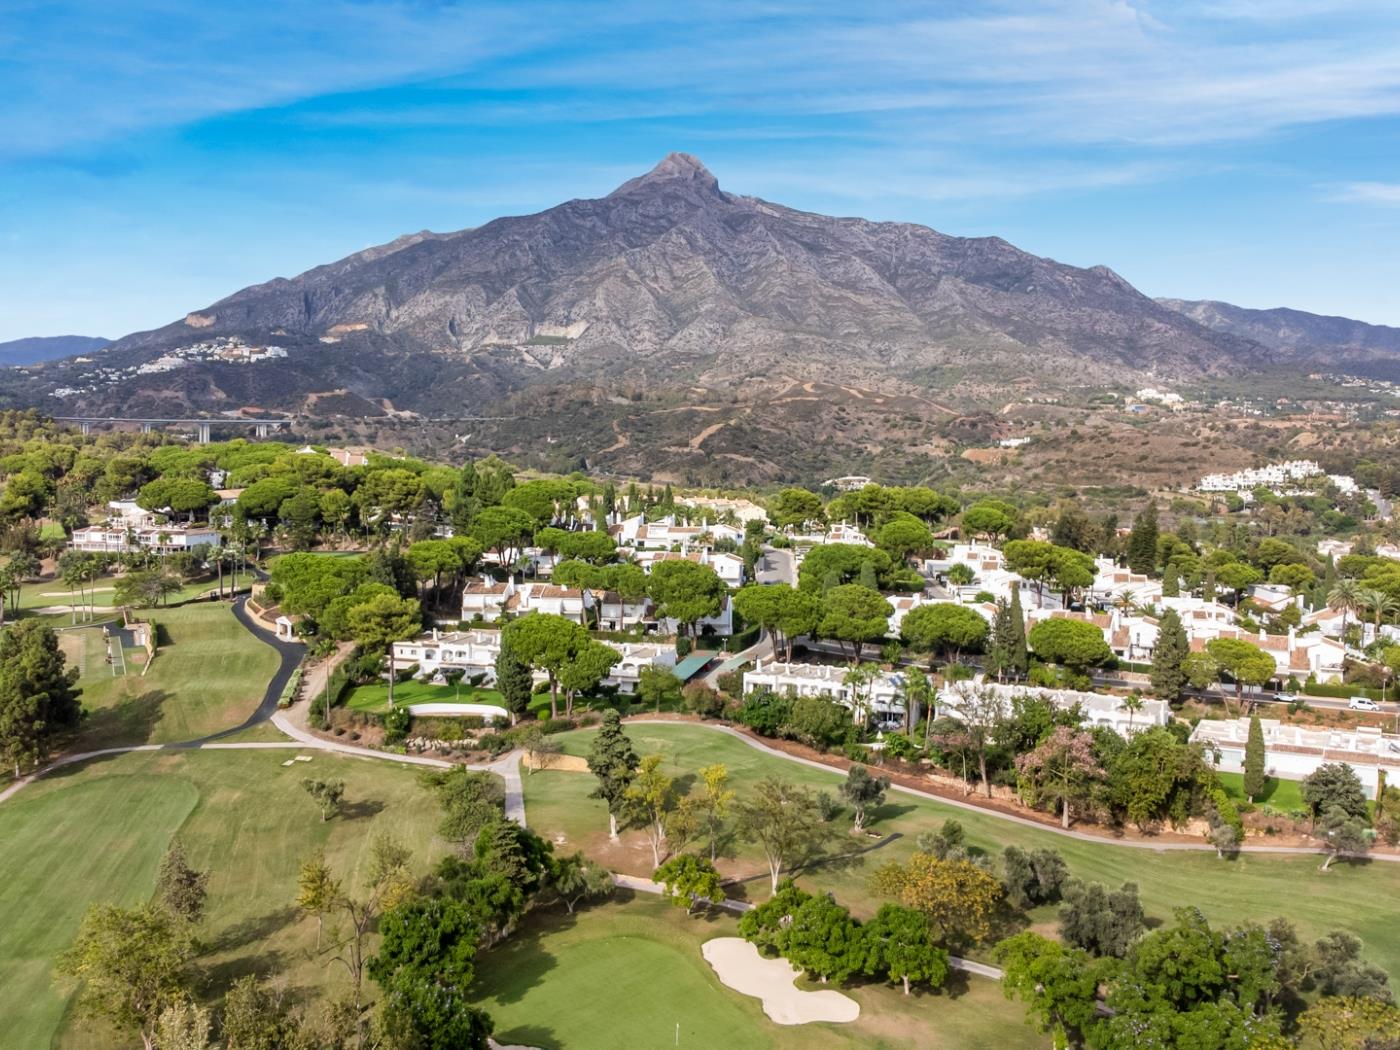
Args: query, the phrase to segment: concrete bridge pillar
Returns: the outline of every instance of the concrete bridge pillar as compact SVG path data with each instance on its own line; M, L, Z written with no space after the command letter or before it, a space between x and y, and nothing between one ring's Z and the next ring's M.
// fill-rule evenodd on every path
M141 434L151 433L154 428L154 424L145 422L141 423Z
M80 422L79 425L81 434L85 436L90 435L92 424L88 422Z
M258 438L265 438L269 436L270 428L269 424L261 423L255 427L255 436Z
M209 423L199 423L197 426L197 440L199 444L206 444L210 443L210 434L211 428Z

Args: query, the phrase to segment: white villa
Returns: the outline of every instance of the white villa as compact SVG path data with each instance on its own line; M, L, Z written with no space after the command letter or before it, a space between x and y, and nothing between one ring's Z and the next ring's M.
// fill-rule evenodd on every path
M642 624L650 618L651 606L650 599L645 596L634 598L625 598L617 592L605 591L596 601L599 629L611 631L625 631Z
M747 499L739 498L707 497L691 496L677 498L676 502L681 505L712 512L719 516L732 515L736 520L746 523L750 521L767 521L767 512L760 506Z
M620 692L630 695L636 694L642 670L647 667L663 667L674 669L677 661L675 648L673 644L626 643L613 648L619 649L621 656L609 675L603 680L603 684L617 687Z
M632 560L649 574L655 564L662 561L685 559L710 567L728 587L735 588L742 586L745 580L744 563L742 558L734 554L703 549L680 552L665 550L645 550L636 552Z
M843 681L849 669L845 666L767 661L759 659L752 670L745 673L742 686L744 694L763 689L798 697L824 696L854 711L854 688ZM905 704L902 698L903 676L894 672L881 672L867 688L869 709L877 718L902 716Z
M709 547L714 541L728 540L737 544L744 539L744 529L723 523L700 525L679 525L671 515L650 524L642 514L626 518L609 528L609 532L618 544L638 551Z
M534 612L539 612L560 616L582 625L587 623L589 610L593 604L591 593L581 589L564 587L546 583L532 582L519 585L514 598L513 607L509 602L506 607L522 615Z
M500 632L496 630L479 630L444 632L435 629L417 638L393 643L394 662L400 668L417 663L423 676L432 676L442 671L460 669L470 678L484 673L488 684L495 680L495 664L500 651Z
M1170 707L1164 700L1140 699L1140 708L1135 711L1128 708L1123 697L1070 690L1032 688L1022 685L1002 684L976 679L948 684L937 694L936 717L961 718L960 710L974 694L987 694L994 697L1008 713L1015 698L1028 695L1047 700L1057 709L1066 711L1078 706L1082 714L1082 725L1089 727L1105 726L1114 730L1125 737L1150 727L1166 725L1171 719Z
M1342 762L1351 767L1360 779L1368 797L1375 797L1381 774L1392 784L1400 775L1400 736L1388 734L1375 727L1360 727L1345 730L1283 724L1279 720L1260 718L1265 745L1265 766L1268 774L1282 779L1301 780L1325 763ZM1249 728L1249 719L1201 720L1189 739L1206 745L1206 753L1221 771L1242 772Z
M68 546L75 550L99 553L125 553L137 550L144 550L164 554L191 552L203 547L216 546L221 542L218 530L205 526L131 526L124 524L112 524L83 527L74 530Z
M498 619L516 593L516 586L513 580L498 582L487 576L483 576L480 580L469 583L463 588L461 611L461 620L468 621L479 619L488 622L492 622Z

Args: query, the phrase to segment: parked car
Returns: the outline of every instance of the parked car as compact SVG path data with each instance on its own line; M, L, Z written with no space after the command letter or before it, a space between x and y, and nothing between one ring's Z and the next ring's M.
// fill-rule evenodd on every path
M1348 707L1353 710L1366 711L1379 711L1379 706L1376 702L1361 696L1351 698Z

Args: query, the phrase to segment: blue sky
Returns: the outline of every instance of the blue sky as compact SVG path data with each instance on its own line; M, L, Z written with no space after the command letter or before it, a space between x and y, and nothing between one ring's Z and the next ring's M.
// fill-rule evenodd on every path
M697 154L728 189L828 213L920 222L952 234L1002 236L1025 249L1079 265L1108 264L1150 295L1220 298L1255 308L1282 305L1400 325L1400 3L1293 0L822 4L756 0L743 3L568 3L333 0L229 3L6 0L0 21L0 339L71 332L112 336L165 323L250 283L294 273L415 229L451 230L607 191L675 149Z

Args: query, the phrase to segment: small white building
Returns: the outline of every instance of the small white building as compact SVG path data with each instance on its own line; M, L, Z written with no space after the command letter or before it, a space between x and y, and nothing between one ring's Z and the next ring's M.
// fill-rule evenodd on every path
M688 560L711 568L728 587L735 588L742 587L745 581L744 563L742 558L735 554L704 549L677 552L668 550L645 550L634 553L633 561L649 574L657 562L677 560Z
M1400 779L1400 736L1385 733L1377 727L1357 727L1353 729L1333 729L1284 724L1278 720L1261 718L1260 723L1265 745L1265 767L1268 775L1295 781L1304 779L1324 763L1344 762L1356 772L1368 797L1375 797L1381 773L1390 784ZM1206 754L1221 771L1242 772L1249 729L1248 717L1226 720L1201 720L1195 728L1190 739L1205 745Z
M753 670L744 673L742 686L744 694L766 689L775 693L800 697L823 696L855 711L855 689L844 681L850 669L846 666L757 660ZM878 719L904 715L903 676L896 672L881 672L865 688L868 709Z
M936 717L960 718L962 709L973 696L990 695L1004 713L1011 712L1015 698L1029 696L1045 700L1058 710L1065 711L1078 707L1081 713L1081 725L1087 728L1102 726L1110 728L1125 737L1148 728L1165 725L1172 719L1169 704L1161 699L1139 699L1140 709L1131 710L1123 697L1071 690L1034 688L1026 686L988 682L980 679L950 683L939 690L936 706Z

